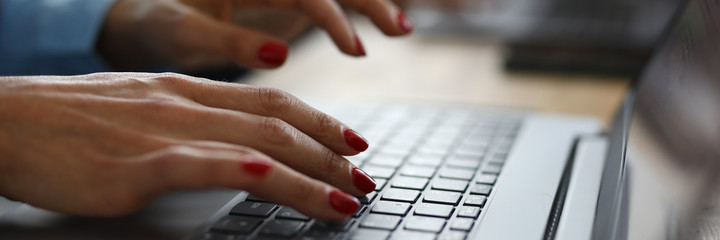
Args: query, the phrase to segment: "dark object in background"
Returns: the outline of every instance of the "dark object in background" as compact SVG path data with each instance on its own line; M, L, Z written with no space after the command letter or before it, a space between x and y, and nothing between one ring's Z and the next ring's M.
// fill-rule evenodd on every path
M436 6L432 0L415 0L410 8L419 30L434 34L467 34L500 39L508 43L508 50L505 61L506 68L513 70L528 70L599 74L634 75L641 69L652 49L661 36L680 0L507 0L459 0L455 10Z

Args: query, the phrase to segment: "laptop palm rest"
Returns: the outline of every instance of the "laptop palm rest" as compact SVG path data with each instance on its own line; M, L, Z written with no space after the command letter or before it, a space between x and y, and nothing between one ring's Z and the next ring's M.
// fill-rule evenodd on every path
M36 208L28 205L24 205L4 215L0 220L0 239L180 239L188 236L241 191L234 190L217 190L172 193L161 197L139 212L130 216L119 218L93 218L70 216Z

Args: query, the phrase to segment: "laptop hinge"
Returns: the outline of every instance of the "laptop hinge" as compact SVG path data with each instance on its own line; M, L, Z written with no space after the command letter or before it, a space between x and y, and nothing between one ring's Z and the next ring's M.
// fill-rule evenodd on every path
M575 140L571 153L567 162L556 194L548 221L544 238L548 240L557 239L590 239L594 210L597 203L597 194L599 189L600 175L607 146L607 141L605 137L594 135L580 136Z

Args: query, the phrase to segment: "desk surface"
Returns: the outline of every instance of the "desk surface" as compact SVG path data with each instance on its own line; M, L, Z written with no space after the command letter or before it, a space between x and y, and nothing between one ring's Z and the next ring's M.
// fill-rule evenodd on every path
M609 123L622 98L629 81L624 78L566 75L543 75L528 73L507 73L502 68L503 47L500 42L457 36L429 36L418 33L411 37L390 39L384 36L364 19L358 19L356 25L368 53L368 58L353 58L343 55L334 47L325 33L316 31L292 48L288 62L280 70L256 72L248 78L249 84L279 88L301 97L353 101L384 100L396 100L418 102L454 102L494 106L517 107L560 113L591 115Z

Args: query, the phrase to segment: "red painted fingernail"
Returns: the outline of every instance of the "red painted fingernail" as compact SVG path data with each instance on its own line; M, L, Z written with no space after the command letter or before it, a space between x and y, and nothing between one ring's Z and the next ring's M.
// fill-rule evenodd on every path
M270 171L272 169L272 165L266 162L262 161L246 161L241 164L243 169L250 174L262 177L267 175Z
M352 170L352 177L354 185L360 190L365 193L369 193L372 192L376 188L376 184L375 180L362 170L356 167Z
M282 65L286 59L288 54L288 50L287 46L277 43L270 42L263 44L260 48L258 52L258 58L262 61L270 65L277 66Z
M359 207L359 201L354 197L350 195L336 190L332 190L329 195L329 202L332 207L337 211L344 214L352 214L356 212Z
M357 53L358 51L359 56L366 56L366 53L363 45L359 38L356 35L354 39L355 41L356 47Z
M408 18L406 16L403 12L399 12L397 18L399 24L402 30L407 34L411 33L413 31L414 25L412 21Z
M366 150L370 146L369 145L366 139L365 139L360 135L358 133L351 129L346 129L344 132L344 137L347 144L355 150L361 152Z

